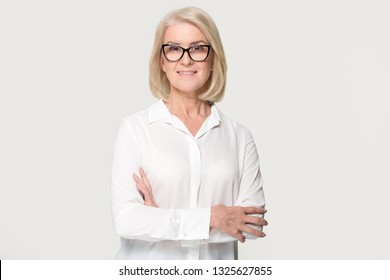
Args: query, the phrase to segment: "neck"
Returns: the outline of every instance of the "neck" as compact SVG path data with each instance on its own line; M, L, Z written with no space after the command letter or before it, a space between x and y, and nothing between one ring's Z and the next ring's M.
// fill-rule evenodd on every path
M172 92L171 92L168 99L165 102L166 105L171 114L178 116L181 116L187 118L196 118L200 116L206 117L210 114L211 108L209 102L198 99L196 96L186 96Z

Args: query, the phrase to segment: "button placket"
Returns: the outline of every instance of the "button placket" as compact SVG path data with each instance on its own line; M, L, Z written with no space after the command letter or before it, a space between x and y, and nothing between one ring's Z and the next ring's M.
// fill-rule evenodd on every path
M198 207L198 194L200 186L201 176L201 161L200 150L195 138L191 135L187 134L187 138L189 147L189 155L191 174L191 178L190 183L191 181L190 192L190 208ZM199 245L189 248L189 255L191 259L199 259L200 253L200 249Z
M201 171L201 163L200 150L196 141L192 136L188 135L187 136L189 147L189 155L191 170L191 176L190 199L190 208L194 208L198 206L198 194L200 185Z

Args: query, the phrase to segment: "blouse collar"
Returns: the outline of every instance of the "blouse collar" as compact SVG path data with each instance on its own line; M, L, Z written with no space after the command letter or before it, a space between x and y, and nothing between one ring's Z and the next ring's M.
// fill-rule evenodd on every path
M187 128L179 118L174 115L170 113L164 102L160 98L160 100L156 102L150 106L147 113L148 117L148 123L150 124L157 121L163 120L167 123L171 124L178 129L190 134ZM218 126L222 123L218 108L214 103L211 107L211 113L206 119L194 138L198 138L214 127Z

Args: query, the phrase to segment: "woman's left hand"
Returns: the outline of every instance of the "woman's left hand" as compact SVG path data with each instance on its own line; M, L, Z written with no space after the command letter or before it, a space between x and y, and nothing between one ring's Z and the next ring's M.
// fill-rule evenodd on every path
M140 179L136 174L133 174L133 178L136 184L138 191L140 192L144 199L144 205L158 208L158 206L154 200L151 187L149 182L144 171L142 167L139 170L141 177Z

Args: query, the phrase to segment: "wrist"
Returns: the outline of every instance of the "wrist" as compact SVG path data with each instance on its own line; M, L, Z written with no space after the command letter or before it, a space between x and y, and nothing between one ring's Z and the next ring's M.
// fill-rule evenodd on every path
M220 222L220 217L219 210L225 207L225 205L221 204L217 205L215 205L211 207L210 214L210 230L214 228L215 229L219 228L218 227L218 223Z

